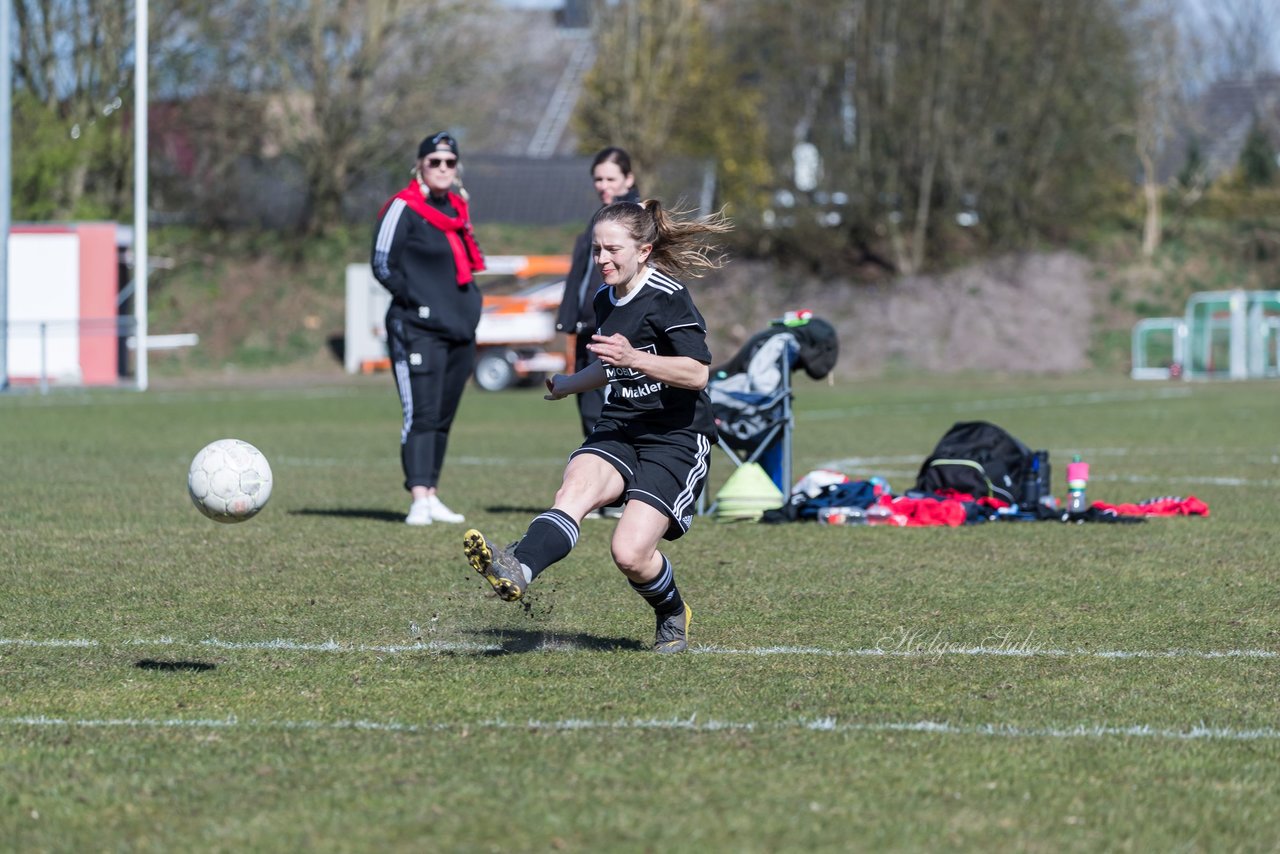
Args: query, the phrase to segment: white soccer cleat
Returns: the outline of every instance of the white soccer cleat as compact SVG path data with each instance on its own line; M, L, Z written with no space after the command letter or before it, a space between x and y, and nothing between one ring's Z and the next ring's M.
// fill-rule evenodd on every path
M428 499L415 499L412 504L408 514L405 519L406 524L414 526L422 526L429 525L433 522L430 504Z
M450 509L433 493L426 500L428 507L429 517L431 521L454 524L459 524L465 522L465 516Z

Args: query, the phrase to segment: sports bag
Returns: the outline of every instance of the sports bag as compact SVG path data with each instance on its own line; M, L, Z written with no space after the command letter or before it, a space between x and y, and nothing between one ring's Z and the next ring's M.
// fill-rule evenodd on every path
M1027 446L1000 427L985 421L956 422L939 441L920 469L916 483L916 490L927 493L950 490L971 494L977 498L986 497L997 498L1013 505L1024 501L1024 483L1031 471L1033 455Z

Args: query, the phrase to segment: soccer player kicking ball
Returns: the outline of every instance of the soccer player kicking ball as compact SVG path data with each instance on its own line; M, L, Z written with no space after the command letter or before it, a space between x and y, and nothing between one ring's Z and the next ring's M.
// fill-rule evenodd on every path
M664 210L657 200L641 202L619 202L602 207L594 217L592 250L605 282L595 294L594 309L599 326L587 348L597 359L573 375L558 374L547 381L548 401L602 387L607 391L600 419L580 447L571 454L552 507L532 520L521 540L507 548L498 548L476 529L465 532L464 551L471 566L491 583L500 598L516 602L540 573L569 554L578 540L581 520L600 507L625 505L611 541L611 557L637 593L655 609L657 627L653 650L664 654L686 650L691 611L678 590L671 561L658 549L659 541L679 539L691 526L696 501L706 479L716 430L707 388L711 355L706 343L706 323L679 277L695 276L722 263L708 237L729 231L730 225L721 215L687 220Z

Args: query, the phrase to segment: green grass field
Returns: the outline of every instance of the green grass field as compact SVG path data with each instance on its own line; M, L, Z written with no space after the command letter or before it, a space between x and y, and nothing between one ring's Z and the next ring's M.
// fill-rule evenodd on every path
M1051 456L1057 494L1072 452L1092 463L1089 499L1116 503L1191 494L1209 503L1211 517L1158 519L1140 525L997 523L956 529L727 524L704 518L668 550L695 616L690 654L648 654L653 617L608 561L609 521L586 522L577 550L535 583L526 608L497 601L461 558L459 526L407 527L397 452L399 410L389 377L289 389L11 394L0 401L0 848L11 851L586 851L991 850L1275 851L1280 840L1280 524L1280 388L1273 383L1145 384L1113 379L911 378L830 386L798 378L794 471L832 466L906 490L935 442L955 420L989 419ZM441 495L493 538L513 540L549 501L578 434L573 403L548 404L532 389L492 395L469 389L455 428ZM252 441L272 460L275 494L258 518L221 526L196 513L185 494L186 465L203 443L228 435ZM731 467L717 455L713 491Z

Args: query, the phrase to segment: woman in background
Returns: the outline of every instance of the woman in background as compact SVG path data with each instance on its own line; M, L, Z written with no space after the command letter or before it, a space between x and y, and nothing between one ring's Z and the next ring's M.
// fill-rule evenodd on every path
M592 261L592 229L590 223L574 244L571 266L557 320L556 330L575 336L574 372L584 370L595 357L587 348L596 326L593 304L596 293L603 282L599 269ZM607 147L598 152L592 160L591 173L594 188L600 199L602 207L618 201L640 201L629 154L619 147ZM584 437L590 435L604 403L604 392L603 388L577 395L577 402Z
M482 297L473 275L486 267L474 237L465 195L453 191L458 177L459 148L455 139L443 131L421 141L411 182L381 208L375 230L371 264L375 276L392 296L385 323L394 378L402 406L401 463L412 502L405 523L424 526L434 522L463 523L465 517L447 507L436 494L451 427L476 357L475 331L481 315Z

